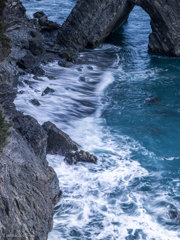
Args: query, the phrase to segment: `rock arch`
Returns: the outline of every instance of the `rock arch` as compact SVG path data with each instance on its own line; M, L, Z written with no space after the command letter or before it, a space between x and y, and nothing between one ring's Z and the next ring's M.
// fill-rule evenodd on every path
M142 7L147 12L151 18L151 24L152 32L149 37L149 47L152 51L174 56L180 56L180 1L174 0L78 0L75 6L67 19L62 26L58 34L58 42L67 47L73 48L79 51L83 51L85 47L94 48L106 39L107 36L114 32L123 25L123 24L128 18L130 13L135 5Z

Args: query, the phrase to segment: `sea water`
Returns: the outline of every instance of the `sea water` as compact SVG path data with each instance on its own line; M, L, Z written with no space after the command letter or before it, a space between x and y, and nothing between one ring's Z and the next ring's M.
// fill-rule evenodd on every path
M97 48L93 50L87 50L80 54L79 63L69 68L59 67L56 61L43 67L47 76L51 76L51 80L47 77L42 77L35 81L32 75L27 75L20 79L21 83L18 88L25 92L16 98L15 103L18 109L35 117L40 124L49 120L53 122L86 150L98 156L98 165L79 163L73 166L67 165L61 156L48 156L49 163L55 170L58 176L63 195L54 209L54 227L47 240L133 240L137 239L150 240L175 240L180 238L180 181L179 177L180 163L180 59L155 54L148 51L148 37L151 31L149 16L140 7L135 7L124 26ZM30 18L34 12L43 10L50 19L62 24L75 4L75 0L30 1L22 0ZM41 97L42 91L47 87L53 88L55 92ZM35 98L40 102L41 106L35 106L29 101ZM23 81L27 79L31 81L31 87Z

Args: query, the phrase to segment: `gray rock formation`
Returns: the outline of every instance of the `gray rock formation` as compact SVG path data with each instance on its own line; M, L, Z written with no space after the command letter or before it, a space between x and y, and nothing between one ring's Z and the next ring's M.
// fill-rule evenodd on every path
M36 71L37 67L42 63L48 63L49 59L58 60L62 59L58 54L61 48L60 46L56 44L57 30L60 26L58 24L48 20L47 16L43 12L43 22L39 14L35 14L36 18L30 19L27 17L25 9L20 1L21 0L0 0L0 7L2 2L6 2L6 6L3 11L0 12L0 79L0 84L4 83L13 84L15 86L19 75L25 73L23 72L38 74L42 75L42 72Z
M59 43L66 47L75 49L82 52L84 49L89 47L93 48L99 45L109 35L117 30L126 20L135 5L141 6L149 15L151 18L151 22L152 32L149 37L149 47L152 51L174 56L180 56L180 2L176 0L102 0L79 0L63 25L59 32L58 39Z
M17 111L13 102L16 95L16 91L6 84L0 85L0 108L2 109L7 121L13 123L13 125L10 129L11 133L7 140L7 145L0 154L0 235L2 240L8 239L27 240L34 239L46 240L48 232L52 230L53 216L53 207L59 199L62 193L59 188L59 182L56 174L52 168L48 166L48 163L46 159L47 135L43 128L38 123L35 119L30 116L24 116L22 112Z
M73 151L77 151L79 146L79 145L70 138L69 135L68 135L56 127L56 125L48 121L49 122L45 122L42 126L43 128L46 132L48 136L48 140L47 153L54 154L66 155L66 152Z
M165 54L179 57L180 55L180 2L176 0L165 0L167 1L161 0L132 0L130 1L139 6L140 6L148 13L151 18L151 24L152 32L149 37L149 47L152 51Z
M65 159L64 159L67 163L71 165L76 164L79 162L89 163L93 163L96 164L97 162L97 157L92 154L91 154L88 152L86 152L82 150L78 151L74 152L76 153L72 152L67 152L66 155Z
M60 30L58 35L58 39L59 43L67 47L70 47L79 51L83 51L87 47L95 48L102 42L105 40L108 35L116 31L127 19L130 13L134 6L135 5L125 0L81 0L76 2L77 3L69 16L65 22Z

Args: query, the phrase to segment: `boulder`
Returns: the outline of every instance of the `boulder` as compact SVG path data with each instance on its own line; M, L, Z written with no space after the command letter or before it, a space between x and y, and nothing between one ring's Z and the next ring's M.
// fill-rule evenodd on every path
M24 57L17 62L17 64L20 68L25 69L32 69L34 66L36 62L36 61L35 57L31 54L27 53Z
M70 152L66 153L65 159L64 159L67 163L71 165L76 164L79 162L92 163L96 164L97 162L97 157L92 154L91 154L88 152L81 150L80 151L72 152Z
M43 11L39 11L33 14L34 18L40 19L41 17L46 16L44 12Z
M33 74L35 74L35 76L39 76L40 77L45 75L45 71L40 67L39 66L35 66L32 71Z
M161 102L161 100L156 96L151 96L149 97L148 97L145 99L145 103L148 104L156 104Z
M45 122L42 126L44 130L45 130L48 136L47 145L47 153L50 154L57 154L64 155L68 152L73 151L77 151L79 146L76 142L75 142L65 133L58 128L57 129L56 125L49 121L47 122Z
M35 38L31 40L29 40L29 47L33 55L37 56L42 55L45 51L45 50L41 41L39 40L41 39Z
M30 102L35 106L40 106L41 105L39 101L36 99L31 99Z
M55 92L55 90L51 88L47 87L42 93L42 96L47 95L47 94Z

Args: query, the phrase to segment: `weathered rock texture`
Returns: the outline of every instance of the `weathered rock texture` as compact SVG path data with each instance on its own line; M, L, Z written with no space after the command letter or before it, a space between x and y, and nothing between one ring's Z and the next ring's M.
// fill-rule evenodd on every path
M74 152L76 153L72 152L67 152L66 154L65 161L69 164L71 165L76 164L79 162L89 163L93 163L96 164L97 162L97 157L92 154L91 154L88 152L81 150L79 151Z
M140 6L148 13L151 18L151 24L152 32L149 37L149 47L152 51L167 54L167 55L180 56L180 1L174 0L132 0L130 1L139 6Z
M79 146L79 145L70 138L69 135L68 135L56 127L56 125L48 121L49 122L45 122L42 126L43 128L46 132L48 136L48 140L47 153L54 154L66 155L66 152L73 151L77 151Z
M4 84L0 86L0 108L2 109L7 121L12 122L13 125L10 129L11 133L7 140L9 142L0 154L0 236L1 239L15 240L46 240L48 232L52 230L53 216L53 207L59 199L62 193L59 188L59 182L56 174L52 168L48 166L48 163L46 159L47 135L43 128L38 123L35 119L29 116L24 116L22 112L17 111L13 102L17 92L8 85Z
M97 46L109 35L117 30L126 20L135 5L141 6L151 17L151 22L152 32L149 37L149 47L152 51L167 54L167 55L180 56L180 2L176 0L102 0L79 0L63 25L59 32L58 39L59 43L67 47L73 48L81 52L85 48L91 47L93 48Z
M29 73L34 73L34 69L38 67L42 63L47 63L51 60L60 60L61 58L58 54L61 48L56 42L57 35L57 31L60 27L58 24L48 20L47 16L43 13L34 15L37 17L30 19L26 16L26 11L20 0L0 0L0 2L6 3L6 7L0 13L0 84L5 83L12 84L16 85L16 80L20 74Z
M93 48L97 46L102 42L103 42L108 35L116 31L127 19L134 5L134 4L123 0L79 0L76 5L67 19L59 32L58 39L59 43L67 47L71 47L79 51L83 50L87 47L91 47Z

